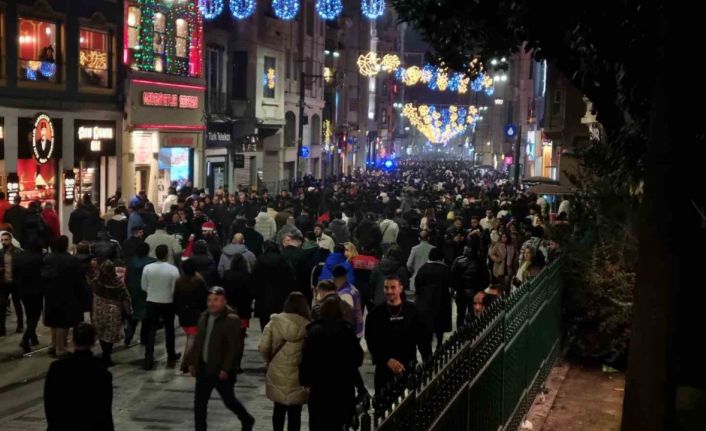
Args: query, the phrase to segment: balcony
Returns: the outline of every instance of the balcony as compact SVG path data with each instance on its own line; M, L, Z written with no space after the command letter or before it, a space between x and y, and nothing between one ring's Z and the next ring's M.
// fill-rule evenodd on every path
M206 93L206 108L207 114L227 114L230 112L227 95L225 93L213 92L210 91Z

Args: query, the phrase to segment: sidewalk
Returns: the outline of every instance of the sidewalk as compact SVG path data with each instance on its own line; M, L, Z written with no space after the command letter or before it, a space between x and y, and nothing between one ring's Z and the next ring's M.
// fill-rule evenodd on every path
M598 367L592 367L563 363L553 369L547 380L545 394L539 394L532 406L522 429L537 431L611 431L620 429L620 425L625 382L624 373L605 373Z

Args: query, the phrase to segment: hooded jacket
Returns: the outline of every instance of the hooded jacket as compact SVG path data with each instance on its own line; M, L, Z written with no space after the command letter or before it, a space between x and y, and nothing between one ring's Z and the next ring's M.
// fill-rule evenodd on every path
M262 235L264 241L273 240L277 232L277 228L275 220L267 213L262 212L257 215L254 229Z
M256 261L256 256L243 244L234 244L232 243L225 246L222 250L218 265L218 272L221 277L229 268L233 257L237 254L242 254L246 261L248 266L248 269L251 273Z
M306 333L306 328L309 323L307 319L297 314L289 313L272 314L270 321L265 328L258 349L265 361L269 364L266 375L266 394L267 398L277 403L288 405L300 405L306 403L308 399L308 391L300 385L298 371L301 360L302 349Z
M355 285L355 280L354 271L352 267L343 254L337 253L331 253L327 258L323 269L319 278L319 281L324 280L333 280L332 270L338 265L342 266L346 269L347 275L347 280L349 284Z

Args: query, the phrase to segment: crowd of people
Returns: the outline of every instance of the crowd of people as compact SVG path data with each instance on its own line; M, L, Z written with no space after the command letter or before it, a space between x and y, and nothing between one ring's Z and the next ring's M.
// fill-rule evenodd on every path
M546 198L515 190L503 173L475 169L459 161L402 162L396 170L357 172L351 177L328 178L325 184L308 176L276 195L242 189L230 194L218 189L212 196L192 187L172 188L159 209L141 192L125 203L119 193L108 200L109 213L102 216L87 194L68 218L71 241L61 231L53 207L32 202L26 210L17 200L11 207L0 193L1 244L0 259L0 335L5 335L6 312L12 299L23 351L28 352L38 343L36 327L43 313L44 324L52 329L51 353L59 358L68 356L67 335L74 328L75 352L89 350L91 337L100 341L102 367L112 367L112 348L119 342L131 347L136 337L144 347L144 370L153 370L156 333L163 329L169 365L181 361L181 370L196 377L195 429L206 430L206 406L214 387L247 431L253 429L254 419L235 396L234 387L252 317L258 319L262 337L258 347L266 365L266 395L273 403L273 430L300 430L302 406L308 403L310 430L342 430L353 416L356 400L369 395L359 369L364 359L363 338L375 369L374 388L376 395L417 362L428 359L452 329L452 302L456 305L457 327L479 317L490 304L539 274L559 254L570 229L571 201L566 197L554 212ZM187 340L184 352L175 351L175 316ZM59 429L66 416L58 415L52 428L51 408L46 407L50 429ZM92 327L77 326L87 315Z

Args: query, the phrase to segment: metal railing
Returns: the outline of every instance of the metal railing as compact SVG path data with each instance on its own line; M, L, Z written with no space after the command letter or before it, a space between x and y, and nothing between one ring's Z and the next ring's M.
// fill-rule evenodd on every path
M374 398L372 404L367 400L360 404L350 429L365 431L393 431L517 430L558 357L562 333L561 320L561 300L562 288L561 271L562 261L560 257L535 278L522 286L506 298L494 302L482 316L457 330L429 360L399 378L385 389L382 395Z

